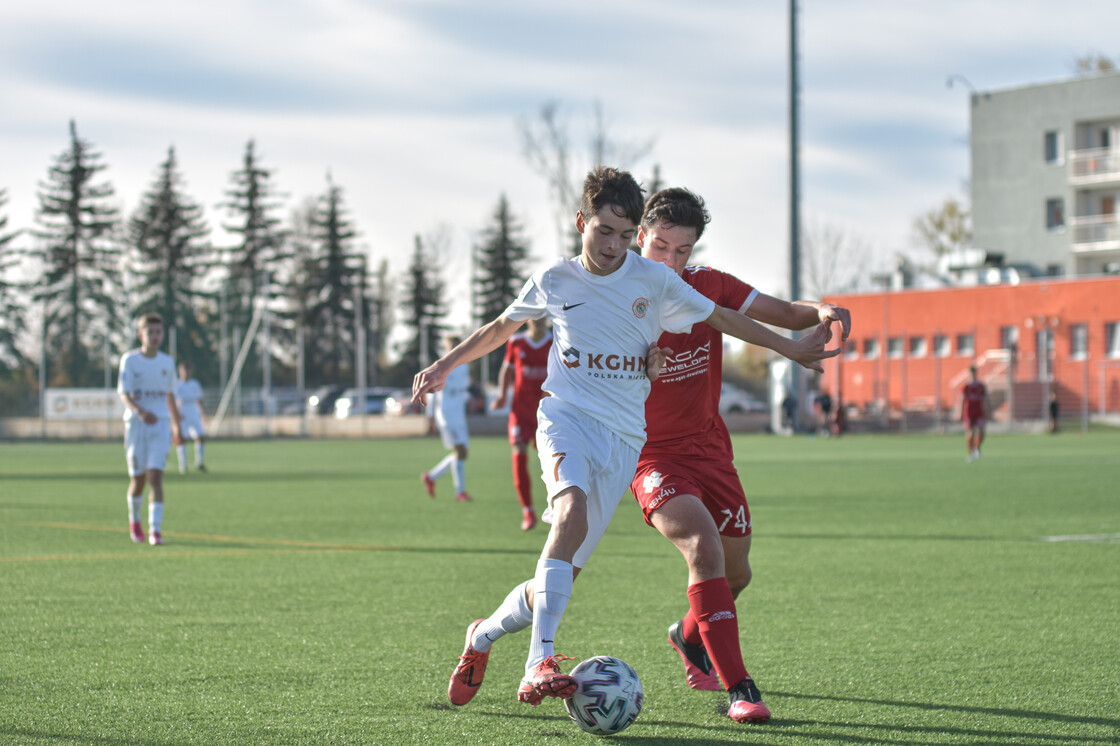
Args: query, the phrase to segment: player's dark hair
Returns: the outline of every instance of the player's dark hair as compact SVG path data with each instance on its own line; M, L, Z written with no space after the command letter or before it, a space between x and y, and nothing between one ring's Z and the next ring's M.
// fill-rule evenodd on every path
M625 217L635 224L639 224L644 204L642 188L629 172L605 166L599 166L588 174L585 180L579 209L585 220L590 220L604 205L611 205L614 212L620 217Z
M661 190L652 195L646 203L641 220L641 226L647 229L659 223L669 226L691 227L695 229L697 240L702 235L711 218L701 197L685 188L674 187Z
M142 329L154 324L162 325L163 321L162 316L158 313L154 312L150 312L141 317L138 323L138 328Z

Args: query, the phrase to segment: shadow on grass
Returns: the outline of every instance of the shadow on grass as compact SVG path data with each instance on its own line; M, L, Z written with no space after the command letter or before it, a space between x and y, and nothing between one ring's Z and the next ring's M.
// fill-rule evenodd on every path
M171 746L180 742L159 740L141 739L131 736L126 739L86 734L79 735L0 726L0 740L4 743L18 743L22 741L33 739L45 742L55 743L104 744L108 746ZM8 737L19 740L8 741Z

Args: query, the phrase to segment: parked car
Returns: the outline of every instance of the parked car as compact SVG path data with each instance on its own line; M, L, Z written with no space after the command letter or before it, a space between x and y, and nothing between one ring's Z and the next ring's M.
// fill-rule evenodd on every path
M419 403L411 401L412 394L411 390L405 389L396 389L385 401L385 413L389 415L423 414L424 410L424 406Z
M719 407L720 413L766 412L770 410L767 405L760 401L748 392L732 384L722 383Z
M334 408L335 418L342 419L361 414L363 410L362 404L359 400L359 391L355 388L345 390L341 396L335 401ZM386 410L386 400L396 392L396 390L382 387L365 388L364 414L384 414Z
M346 391L346 387L341 385L331 385L321 387L308 396L306 411L313 414L326 415L333 413L336 400Z

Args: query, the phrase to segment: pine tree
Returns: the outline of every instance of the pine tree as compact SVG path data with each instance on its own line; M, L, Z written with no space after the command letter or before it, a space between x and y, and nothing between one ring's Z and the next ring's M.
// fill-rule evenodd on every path
M232 185L226 192L227 201L219 205L227 209L234 222L222 225L224 229L240 237L238 244L225 250L226 276L221 293L224 299L226 326L248 332L255 302L272 303L272 289L281 285L271 280L283 269L283 263L291 257L285 250L284 237L279 228L280 220L271 215L279 206L272 180L272 171L260 167L254 141L249 140L241 168L231 174ZM256 382L261 379L261 366L256 355L249 355L242 371L242 380ZM234 359L237 351L232 349L229 359Z
M485 323L499 316L515 298L527 279L529 273L527 267L529 252L527 240L522 236L522 229L511 214L506 196L502 195L493 215L493 223L481 232L480 241L474 248L474 311L480 323ZM489 367L491 382L496 382L504 350L499 349L491 353Z
M357 234L346 214L341 187L335 186L328 173L328 188L312 218L313 251L311 279L314 296L307 310L307 326L315 331L308 342L308 367L319 375L318 383L339 383L353 378L357 352L355 302L357 296L364 304L364 258L352 248ZM368 308L362 308L363 319L368 319Z
M382 379L382 373L387 367L388 341L390 337L394 320L393 307L393 296L388 261L383 258L373 278L373 286L369 303L368 323L370 331L368 347L373 364L371 371L371 381L379 383Z
M25 308L18 297L16 282L8 280L19 260L11 243L19 232L5 233L8 221L7 215L0 213L0 373L5 373L23 363L23 356L20 352L17 345L19 338L25 331ZM0 190L0 209L7 204L8 199L6 190Z
M88 142L78 138L75 122L70 122L70 146L59 155L48 173L48 181L40 183L36 220L40 228L32 233L40 240L26 254L42 263L42 274L33 284L31 302L44 305L47 348L47 357L61 364L48 378L52 383L76 386L102 385L99 360L104 339L109 335L121 341L125 329L118 210L109 202L115 192L109 183L94 184L93 179L106 168Z
M402 300L403 324L413 330L407 342L401 346L401 357L394 371L393 380L396 385L406 385L421 368L425 356L421 354L422 344L426 354L426 359L429 364L441 355L440 339L446 327L440 322L448 313L444 299L444 284L436 274L437 263L426 249L420 237L416 235L412 259L402 289Z
M200 380L217 383L217 362L211 352L213 346L209 331L197 312L213 308L213 295L203 291L202 284L213 261L212 249L207 241L209 229L202 215L202 208L185 196L174 148L170 147L166 159L160 166L151 188L142 198L129 223L129 244L132 254L134 315L155 311L162 315L168 335L168 349L180 361L190 362ZM170 330L175 329L175 350L170 349Z

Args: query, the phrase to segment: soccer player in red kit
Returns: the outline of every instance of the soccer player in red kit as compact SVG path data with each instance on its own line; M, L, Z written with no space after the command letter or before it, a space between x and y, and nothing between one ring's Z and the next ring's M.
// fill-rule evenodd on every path
M527 464L529 443L536 447L537 407L542 395L542 385L547 375L547 362L553 338L546 319L532 319L527 322L528 331L515 333L507 343L498 381L499 394L490 407L498 410L506 404L508 390L512 382L513 392L508 423L508 433L512 451L513 481L523 513L521 530L530 530L536 525L537 519L532 502L532 491Z
M728 430L718 412L722 374L722 333L702 322L683 334L663 334L657 343L666 359L646 403L647 438L631 488L648 522L680 549L689 567L688 614L669 628L669 641L684 661L689 687L729 691L729 717L738 722L767 722L771 715L742 659L735 598L750 581L751 516L736 468ZM644 256L667 265L703 295L756 320L788 329L805 329L822 322L840 321L844 340L850 333L850 314L845 308L802 300L792 303L768 296L731 275L710 268L686 266L693 249L710 218L701 198L685 189L672 188L650 196L636 238Z
M966 442L969 453L966 460L970 462L979 459L981 455L980 448L984 438L986 422L990 411L990 403L986 386L979 379L976 365L970 367L971 380L965 384L962 390L962 405L961 418L965 421L967 437Z

